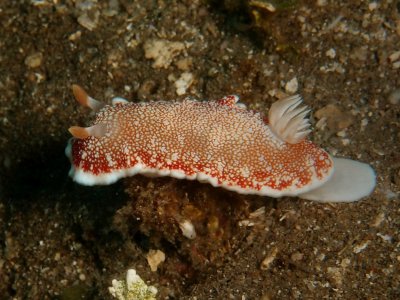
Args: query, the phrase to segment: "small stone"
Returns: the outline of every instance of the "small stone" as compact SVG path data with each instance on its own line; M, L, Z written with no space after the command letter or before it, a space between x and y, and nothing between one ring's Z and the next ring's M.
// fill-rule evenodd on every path
M361 125L362 129L367 126L369 122L368 119L365 118L361 120Z
M181 95L185 94L187 90L192 84L194 80L194 77L192 73L188 72L183 72L180 77L174 84L176 88L176 91L177 95Z
M391 55L390 54L388 58L391 63L396 61L399 60L400 56L400 50L395 52L394 51Z
M186 71L187 71L193 66L193 62L191 58L187 57L181 59L176 62L176 66L177 66L179 70Z
M342 268L332 267L328 267L327 270L328 275L331 279L337 286L341 286L343 282L343 273L341 269Z
M254 226L259 224L264 220L265 214L265 206L263 206L258 209L254 211L249 214L249 218L247 219L242 220L238 222L238 225L242 227L243 226L247 226L249 227Z
M298 16L297 19L299 22L304 23L305 23L306 19L304 16Z
M342 259L340 266L344 269L348 267L350 265L351 261L349 258L346 258Z
M400 61L397 61L393 63L392 66L393 69L399 69L400 67Z
M385 219L385 213L381 212L382 213L379 213L371 223L371 226L374 227L378 227L382 224Z
M265 206L263 206L254 211L249 214L249 218L252 219L263 218L265 214Z
M26 65L30 68L36 68L40 66L42 64L43 60L43 54L40 52L36 52L26 57L25 62Z
M260 300L271 300L272 298L269 294L268 292L263 292L265 293L261 296Z
M298 81L296 77L294 77L294 78L287 82L285 86L285 91L288 93L293 94L297 92L298 88Z
M110 17L114 16L118 14L120 10L120 5L118 1L119 0L109 0L108 3L108 9L104 10L104 12L103 12L105 16Z
M263 260L260 267L263 270L268 270L275 259L278 252L278 248L274 247L270 252Z
M303 258L304 256L305 255L300 252L296 252L291 255L291 260L296 262L297 261L301 261Z
M147 260L149 265L152 272L156 272L159 265L160 264L165 261L165 253L160 250L150 250L146 257Z
M353 252L353 253L357 254L361 252L367 248L370 242L369 240L367 241L365 241L355 246L354 245Z
M190 239L195 239L197 235L193 224L192 222L188 220L183 220L185 221L179 222L179 226L182 232L183 236Z
M336 53L335 49L331 48L332 49L327 50L325 53L326 56L332 59L336 57Z
M318 119L320 120L324 118L329 129L333 130L337 132L341 131L349 127L353 122L353 118L350 113L342 112L336 105L332 104L328 104L328 105L322 108L315 112L314 116Z
M350 139L345 138L341 140L343 146L347 146L351 143Z
M86 12L80 15L77 20L79 24L90 31L92 31L97 28L100 14L100 12L96 11L92 13L91 12L90 17L88 13L86 13Z
M146 41L143 47L145 54L146 59L153 59L154 61L152 68L168 68L175 57L181 53L185 48L185 44L181 42L173 42L166 40L162 40L157 39L151 40Z
M397 89L390 93L389 97L388 98L388 102L394 105L398 105L400 102L400 88L398 89Z
M370 2L368 6L369 10L369 11L373 11L374 10L378 7L378 3L376 2L371 2L371 4Z
M324 130L327 124L327 118L325 117L321 117L323 118L319 119L315 125L316 128L320 130Z
M342 138L346 137L347 133L347 131L346 130L343 130L339 131L335 134L339 137L343 137Z
M56 261L59 261L61 257L61 254L58 252L57 252L54 257L55 262Z
M386 242L390 242L390 244L393 240L393 237L387 234L385 234L377 233L376 235Z
M68 39L71 41L76 41L80 39L82 35L82 32L79 30L77 31L76 32L71 34Z

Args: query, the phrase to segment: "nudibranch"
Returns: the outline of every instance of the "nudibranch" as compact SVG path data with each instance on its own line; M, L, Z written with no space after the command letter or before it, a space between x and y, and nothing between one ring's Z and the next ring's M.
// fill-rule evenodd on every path
M280 100L272 104L267 118L263 118L259 113L246 109L237 96L227 96L215 101L198 101L188 98L180 102L168 101L158 101L143 103L133 103L121 98L114 98L109 106L92 98L79 86L73 85L73 93L78 102L96 112L94 124L86 128L74 126L68 129L72 136L65 151L71 162L70 176L77 182L84 185L94 185L111 184L123 177L139 174L155 176L170 176L181 179L197 180L244 194L255 194L274 197L295 196L306 199L324 202L349 202L358 200L370 194L375 186L375 173L369 165L348 159L331 157L328 153L307 139L310 132L309 111L302 103L301 97L297 95Z

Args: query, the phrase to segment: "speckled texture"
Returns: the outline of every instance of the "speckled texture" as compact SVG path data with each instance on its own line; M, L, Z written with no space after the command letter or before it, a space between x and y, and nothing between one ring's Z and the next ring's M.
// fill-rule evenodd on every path
M104 107L96 116L94 125L106 126L106 131L102 137L91 136L81 139L73 139L66 149L72 164L71 175L75 181L87 185L113 183L120 178L141 173L150 173L156 175L167 175L178 178L196 179L209 182L214 186L222 186L228 189L247 194L257 194L278 197L286 195L296 195L311 190L325 182L331 176L333 163L325 151L304 138L295 143L289 143L271 131L271 125L265 122L260 114L236 105L237 98L230 97L215 101L197 101L186 99L182 102L164 101L144 103L127 103ZM275 116L270 112L271 118Z
M399 299L400 273L400 205L399 201L400 179L400 105L391 97L400 86L398 63L394 54L399 50L400 27L398 1L299 1L293 9L268 15L261 28L252 29L247 12L212 6L205 1L65 1L39 1L45 4L35 6L33 1L0 1L0 296L17 299L48 299L86 296L90 299L108 299L111 279L121 279L131 267L149 284L157 287L159 294L181 299L289 299ZM245 196L199 183L166 178L154 180L139 177L107 187L84 187L74 184L66 175L70 166L64 155L65 144L70 135L66 129L73 124L85 124L88 118L88 109L77 107L71 94L71 84L78 83L85 87L94 98L109 101L114 95L142 101L173 99L182 100L186 95L178 96L176 83L184 72L193 75L186 93L199 99L215 99L224 95L237 94L249 108L266 113L272 103L296 86L288 83L297 78L299 92L315 113L331 104L336 107L334 116L312 114L313 133L309 138L333 155L370 163L377 172L378 187L370 197L354 204L320 204L293 198L273 199L265 197ZM146 199L160 192L163 183L176 192L183 207L205 206L200 195L212 195L216 201L225 199L223 206L210 206L221 220L228 220L230 225L215 227L215 219L205 215L199 229L201 254L214 255L214 264L198 266L189 258L192 240L165 241L161 232L179 234L179 227L154 208L145 206ZM185 44L166 68L153 68L154 60L145 58L144 44L154 39ZM167 260L152 273L145 257L150 248L164 251ZM265 210L255 226L236 226L237 222L250 217L248 213L265 206ZM130 209L140 204L142 215L148 218L155 214L160 223L139 223ZM207 237L207 221L219 233L226 227L226 243ZM122 208L131 221L117 226L113 221ZM166 192L161 200L164 205L171 193Z

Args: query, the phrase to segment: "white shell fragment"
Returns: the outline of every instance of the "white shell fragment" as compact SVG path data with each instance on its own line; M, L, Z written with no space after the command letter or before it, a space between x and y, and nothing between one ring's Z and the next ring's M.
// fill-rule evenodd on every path
M274 247L262 261L260 266L261 270L268 270L276 258L276 257L278 253L279 252L277 247Z
M148 253L146 257L148 263L152 272L156 272L160 264L165 261L165 253L160 250L157 250L151 249Z
M180 230L181 228L182 233L186 238L191 239L195 239L196 237L196 232L193 224L189 220L185 220L179 223Z

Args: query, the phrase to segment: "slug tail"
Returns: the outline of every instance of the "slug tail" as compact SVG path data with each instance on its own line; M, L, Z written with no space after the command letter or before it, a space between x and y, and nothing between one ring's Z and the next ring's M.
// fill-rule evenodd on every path
M303 194L298 195L300 198L310 200L321 202L354 202L360 200L365 197L370 195L374 190L376 183L376 176L374 171L370 165L349 159L339 158L333 158L334 166L334 172L332 178L320 187Z

